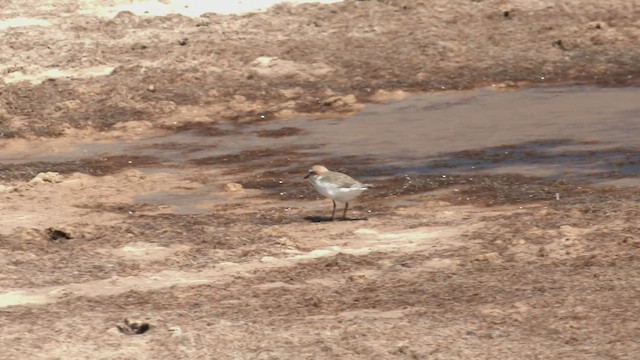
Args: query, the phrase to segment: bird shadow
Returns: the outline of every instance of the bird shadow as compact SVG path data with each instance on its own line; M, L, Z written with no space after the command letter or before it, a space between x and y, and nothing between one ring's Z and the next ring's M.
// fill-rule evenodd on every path
M304 217L304 219L310 222L316 223L329 222L331 222L335 220L330 219L332 217L314 216L308 216ZM340 217L341 218L336 218L335 221L361 221L366 221L369 219L367 218L348 218L344 219Z

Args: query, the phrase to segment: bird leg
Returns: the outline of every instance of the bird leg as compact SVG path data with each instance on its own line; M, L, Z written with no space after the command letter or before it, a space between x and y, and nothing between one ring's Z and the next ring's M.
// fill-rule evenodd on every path
M333 203L333 208L331 220L333 221L335 216L336 205L335 200L332 199Z
M346 201L344 210L343 215L343 220L346 220L346 214L348 206L348 201L347 203Z

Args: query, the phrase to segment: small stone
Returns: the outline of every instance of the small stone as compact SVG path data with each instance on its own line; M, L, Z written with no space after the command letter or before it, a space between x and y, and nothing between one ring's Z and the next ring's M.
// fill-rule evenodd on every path
M562 246L565 248L572 247L578 244L578 241L572 238L563 238L561 241Z
M349 282L356 283L364 283L368 281L370 279L369 278L366 274L358 273L356 274L352 274L347 277L347 281Z
M263 68L272 66L274 62L275 61L279 59L277 57L261 56L257 58L249 65L256 67L263 67Z
M401 90L388 90L380 89L373 94L371 98L374 102L379 102L398 101L407 97L407 93Z
M300 87L293 87L295 88L291 88L280 90L280 93L284 96L289 99L293 98L297 98L304 94L304 90Z
M56 103L54 106L54 110L57 111L68 111L75 110L81 107L82 103L78 100L69 100L64 102Z
M640 247L640 238L639 238L632 236L626 235L620 242L620 243L638 247L639 245Z
M136 169L131 169L124 172L124 176L129 180L144 180L146 177L146 175L142 172Z
M237 183L228 183L224 186L224 190L227 192L238 192L244 190L243 186L241 184Z
M173 333L172 334L172 336L180 336L182 334L182 330L179 326L176 326L169 328L169 332Z
M233 267L241 265L239 263L231 262L222 262L218 264L218 266L225 267Z
M155 92L155 86L153 85L149 85L147 89L149 92Z
M50 228L46 229L45 232L49 239L49 241L56 242L72 239L72 237L68 232L50 227Z
M537 254L538 257L544 258L549 256L549 251L546 247L542 246L538 249Z
M502 259L499 253L493 252L492 253L488 253L479 255L474 258L475 261L497 262L498 262Z
M117 326L113 326L115 327L112 327L107 330L107 334L114 336L115 335L119 335L123 333L120 330Z
M322 101L322 104L325 106L342 107L347 106L351 106L356 105L357 101L356 97L352 94L345 96L332 96L327 98Z
M123 19L134 18L136 15L130 11L126 11L126 10L124 11L119 11L114 18L117 19Z
M59 183L63 181L63 177L57 172L44 172L46 173L41 173L37 174L34 178L29 181L31 183L43 183L47 182L52 183Z
M124 319L123 325L117 325L117 329L122 333L126 335L135 335L142 334L146 332L150 329L150 324L140 321L131 321L128 319Z
M275 242L280 245L286 246L292 248L296 248L297 246L297 244L292 240L286 237L282 237L277 239L276 238Z
M265 263L273 263L277 261L277 258L270 256L265 256L260 259L260 262Z
M323 100L323 102L322 102L324 106L331 106L337 103L341 100L341 97L337 96L332 96Z
M377 235L378 233L379 232L373 229L360 228L362 229L358 229L354 230L354 234L361 235Z
M593 30L600 30L604 29L607 25L606 22L602 21L595 21L587 24L587 28Z
M499 89L504 89L517 87L517 85L515 82L511 81L505 81L505 82L494 84L493 87Z
M162 113L170 113L175 111L179 108L178 107L176 103L172 101L162 100L163 101L159 101L154 104L154 108L157 112Z

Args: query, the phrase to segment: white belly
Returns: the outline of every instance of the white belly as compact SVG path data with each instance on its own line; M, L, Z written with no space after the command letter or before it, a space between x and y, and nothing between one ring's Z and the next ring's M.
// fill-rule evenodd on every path
M322 182L317 180L312 182L314 186L319 193L328 198L342 202L347 202L355 198L367 189L364 187L353 187L349 188L339 187L326 182Z

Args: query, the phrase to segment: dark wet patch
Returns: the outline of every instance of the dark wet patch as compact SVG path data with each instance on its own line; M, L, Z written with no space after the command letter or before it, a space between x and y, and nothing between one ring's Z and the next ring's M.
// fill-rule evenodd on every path
M222 126L212 119L212 122L182 122L178 124L162 124L159 128L173 131L179 133L183 133L185 132L192 133L199 136L212 137L219 137L231 135L235 135L240 133L240 128L236 126Z
M503 175L407 175L368 180L373 186L359 197L358 201L372 201L387 200L445 189L453 190L444 200L458 204L474 204L487 206L513 204L522 204L539 201L549 201L554 200L558 197L567 198L586 191L585 183L573 181L555 180L511 174ZM287 173L276 171L268 171L249 176L246 180L241 181L244 188L267 190L266 196L277 198L281 200L293 200L297 199L314 200L323 198L313 187L309 182L303 179L293 178Z
M157 211L159 208L159 206L150 204L138 203L93 203L89 204L81 205L76 205L76 207L101 212L107 212L119 214L123 214L134 215L141 212L153 211Z
M285 200L322 198L303 176L309 167L315 164L322 164L334 171L344 172L365 183L373 184L372 188L361 196L362 200L390 199L444 189L453 190L446 200L451 202L487 205L521 204L571 197L584 191L593 180L613 179L637 176L640 172L640 150L631 148L587 149L591 145L600 146L596 141L576 141L568 139L550 139L442 154L424 160L424 165L412 165L417 162L413 159L410 166L386 165L384 159L367 156L322 157L315 153L304 153L307 149L297 146L255 149L233 154L195 159L190 162L196 165L222 165L226 175L238 175L237 180L244 188L266 190L266 196ZM518 174L493 174L489 172L505 167L520 165L551 165L555 168L584 168L589 172L561 172L546 176L529 176Z
M446 157L463 161L475 161L479 163L502 163L508 161L524 162L527 161L543 160L553 157L553 155L545 152L543 150L563 145L575 145L579 143L569 139L553 139L549 140L537 140L516 144L511 144L479 149L465 150L446 154ZM454 164L443 163L442 167L454 167Z
M149 166L158 164L159 162L156 158L148 156L129 156L122 155L118 156L112 156L92 158L88 158L79 160L62 162L39 162L15 164L0 164L0 179L6 181L25 181L31 179L41 172L57 172L61 174L68 174L77 172L95 176L102 176L112 174L125 169Z
M310 222L317 223L327 222L331 222L335 220L330 217L316 216L305 216L304 219Z
M330 218L332 217L326 216L305 216L304 219L310 222L315 223L331 222L336 221L345 221L349 222L354 221L365 221L369 219L367 218L354 218L347 216L346 218L342 218L341 214L337 214L335 218L335 219ZM340 211L336 210L337 213Z
M589 172L570 173L558 172L545 178L555 180L566 178L589 180L635 176L640 175L640 149L619 147L578 150L572 150L570 146L579 146L598 145L595 141L583 142L566 139L552 139L548 140L537 140L520 143L477 149L473 149L438 155L433 160L424 160L424 165L393 170L397 172L404 171L430 174L437 173L462 173L473 174L480 171L493 170L507 166L532 165L543 165L560 166L570 169L585 169Z
M192 164L201 166L206 165L242 165L242 171L246 171L247 167L244 163L262 160L269 158L274 158L288 156L296 153L297 147L290 147L288 148L266 148L246 150L238 153L228 154L195 159L188 161ZM266 166L267 164L261 162L261 166Z
M248 175L241 179L240 183L244 188L251 189L268 190L272 192L280 192L297 187L304 183L303 175L295 176L298 174L305 174L302 170L304 168L299 168L296 170L287 171L281 170L266 171Z
M170 151L175 150L179 151L184 154L188 154L210 149L217 147L213 144L205 144L205 145L189 143L173 142L163 142L161 143L157 143L142 145L137 145L136 149L144 150L149 149L164 151Z
M307 199L318 199L322 198L313 187L309 181L304 179L309 168L314 165L319 164L326 166L331 170L346 173L364 182L369 182L359 177L364 176L371 177L386 176L393 174L387 167L372 166L381 160L372 157L356 156L351 155L342 157L322 158L316 158L312 160L313 156L302 153L289 153L284 161L271 160L267 165L277 170L265 170L265 164L257 163L249 168L243 167L238 170L248 171L239 181L244 188L266 190L267 196L276 197L282 200Z
M216 165L223 170L224 175L238 175L238 180L244 187L256 189L273 188L278 184L282 185L299 176L302 178L310 166L308 160L314 155L304 152L322 147L318 145L291 145L281 147L252 149L234 153L200 158L189 160L188 164L199 166L209 166Z
M304 131L303 129L294 127L283 127L283 128L271 130L264 130L256 131L255 134L259 137L264 137L277 138L293 136L302 134Z
M578 183L561 180L557 181L552 181L533 177L529 177L517 175L496 175L494 176L484 176L472 178L469 180L462 180L463 183L467 182L468 187L462 189L457 193L452 194L447 198L454 203L479 203L488 206L494 205L523 204L541 201L554 201L559 198L569 198L587 190Z
M554 181L540 178L512 174L508 175L475 175L471 176L465 175L407 175L374 182L375 188L364 194L363 198L379 196L386 198L394 198L407 195L418 194L443 189L449 189L454 190L446 196L445 200L458 204L478 204L487 206L513 204L522 204L539 201L548 201L555 200L557 196L564 198L573 196L585 191L584 184L562 180Z

